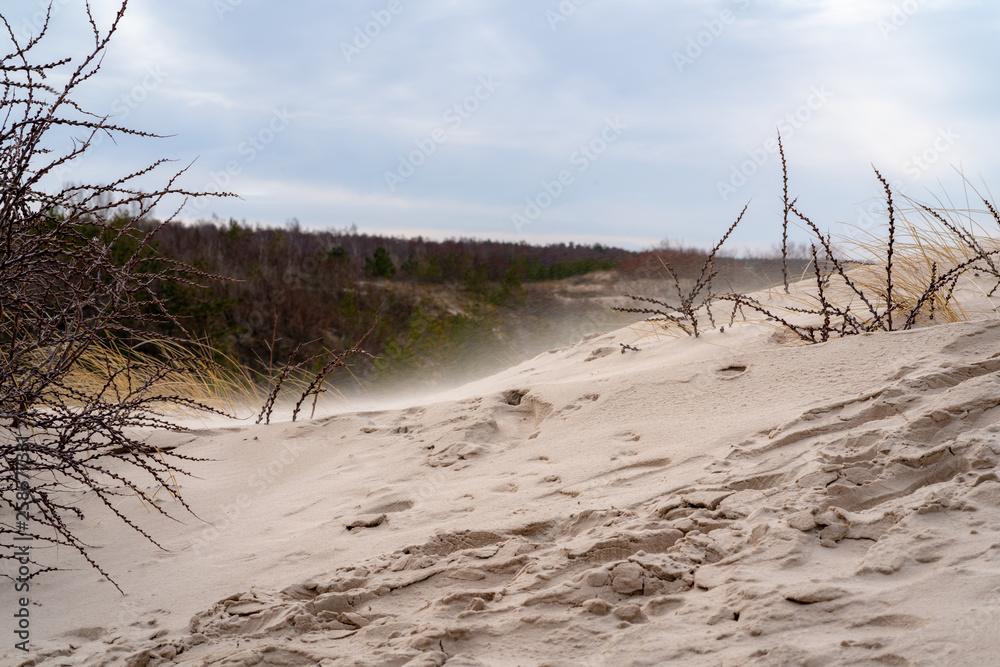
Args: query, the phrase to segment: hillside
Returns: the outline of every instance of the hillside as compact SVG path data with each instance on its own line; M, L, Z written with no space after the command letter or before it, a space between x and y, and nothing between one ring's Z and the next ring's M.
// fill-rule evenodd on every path
M297 424L221 425L188 433L149 432L150 443L194 459L181 485L197 521L166 497L162 506L184 517L184 524L146 513L136 500L122 507L131 516L141 512L168 551L160 551L120 522L87 520L79 529L127 595L79 562L80 570L49 573L35 593L44 605L33 612L37 665L254 665L707 665L990 664L996 654L1000 484L996 481L1000 326L986 320L836 339L810 346L776 345L776 328L760 321L692 338L649 339L638 353L618 354L619 345L637 342L626 328L554 350L493 376L445 393L422 392ZM86 615L66 600L88 600ZM86 499L87 518L101 513Z
M253 227L231 220L226 224L168 225L155 238L160 258L187 263L226 280L203 279L201 286L167 283L158 287L165 304L186 329L224 354L223 363L236 363L263 377L274 373L301 343L300 358L349 348L378 320L378 325L364 347L378 359L354 358L353 376L383 386L400 382L435 386L469 379L505 368L552 347L571 343L587 333L611 331L631 320L609 311L627 292L675 298L662 261L669 261L683 281L694 280L707 255L698 249L668 248L640 253L598 245L561 244L544 246L463 239L440 241L372 236L351 230L311 232L292 226L282 229ZM718 258L718 284L750 289L781 281L779 261ZM332 381L348 391L357 383L346 373ZM320 366L329 356L321 354L314 364Z

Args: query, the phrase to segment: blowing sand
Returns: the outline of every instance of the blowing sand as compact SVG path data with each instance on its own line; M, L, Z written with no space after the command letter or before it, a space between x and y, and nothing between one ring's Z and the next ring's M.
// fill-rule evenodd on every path
M45 575L32 586L32 653L21 654L6 631L0 663L32 665L603 665L996 665L1000 637L1000 321L982 321L839 339L812 346L778 345L773 326L756 324L708 332L698 339L639 339L628 329L584 340L459 389L385 410L345 412L308 422L201 429L186 434L149 433L150 441L208 461L186 465L196 477L179 479L182 493L204 523L160 496L182 523L162 519L133 502L129 512L170 550L160 551L82 498L88 516L75 526L127 594L123 596L71 552L53 550L36 555L69 570ZM0 591L5 610L14 607L12 586ZM641 350L621 352L620 342Z

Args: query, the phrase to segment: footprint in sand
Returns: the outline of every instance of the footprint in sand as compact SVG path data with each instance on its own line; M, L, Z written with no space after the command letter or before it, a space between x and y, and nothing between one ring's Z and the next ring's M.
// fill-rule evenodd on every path
M474 457L486 457L498 447L537 437L539 425L552 413L552 406L524 389L511 389L477 401L475 419L466 419L453 422L462 426L449 428L431 450L428 463L433 467L450 466L459 461L466 461Z
M740 364L731 364L716 371L717 377L724 380L733 379L741 376L747 372L748 368L746 365Z

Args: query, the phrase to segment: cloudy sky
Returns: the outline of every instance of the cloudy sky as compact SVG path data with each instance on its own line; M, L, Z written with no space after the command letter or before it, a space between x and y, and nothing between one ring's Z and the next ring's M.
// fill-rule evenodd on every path
M1000 6L985 0L811 0L478 0L285 0L132 0L100 72L77 97L88 109L127 126L173 136L157 140L105 142L61 178L70 182L109 180L160 156L193 163L183 182L190 190L232 190L243 199L191 201L182 215L187 219L218 217L281 225L296 217L305 228L357 226L360 232L439 237L473 236L532 242L573 241L643 248L667 239L702 245L721 235L749 200L748 216L734 239L738 245L768 247L780 239L780 166L773 141L780 130L789 161L792 193L816 221L833 230L838 223L866 226L879 222L873 164L905 193L925 199L946 194L964 205L962 173L976 186L1000 185L1000 121L995 84L999 56ZM80 55L89 38L79 0L55 0L49 35L38 57ZM5 0L0 11L20 37L37 31L46 2ZM96 18L107 26L117 4L103 0L94 3Z

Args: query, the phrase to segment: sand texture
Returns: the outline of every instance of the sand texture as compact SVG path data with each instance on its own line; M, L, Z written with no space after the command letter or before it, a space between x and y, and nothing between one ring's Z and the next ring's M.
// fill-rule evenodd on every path
M126 596L65 550L38 555L69 570L44 576L33 588L33 663L4 642L0 662L13 665L346 665L996 665L1000 639L1000 321L981 321L834 340L811 346L780 344L773 326L764 323L707 332L700 338L637 338L629 328L588 339L461 388L376 409L347 411L306 422L202 428L188 433L150 433L150 441L208 461L186 465L195 476L178 480L198 519L184 514L166 495L164 503L182 522L165 520L135 504L129 509L170 551L160 551L82 498L88 517L75 525ZM620 342L641 348L623 353Z

